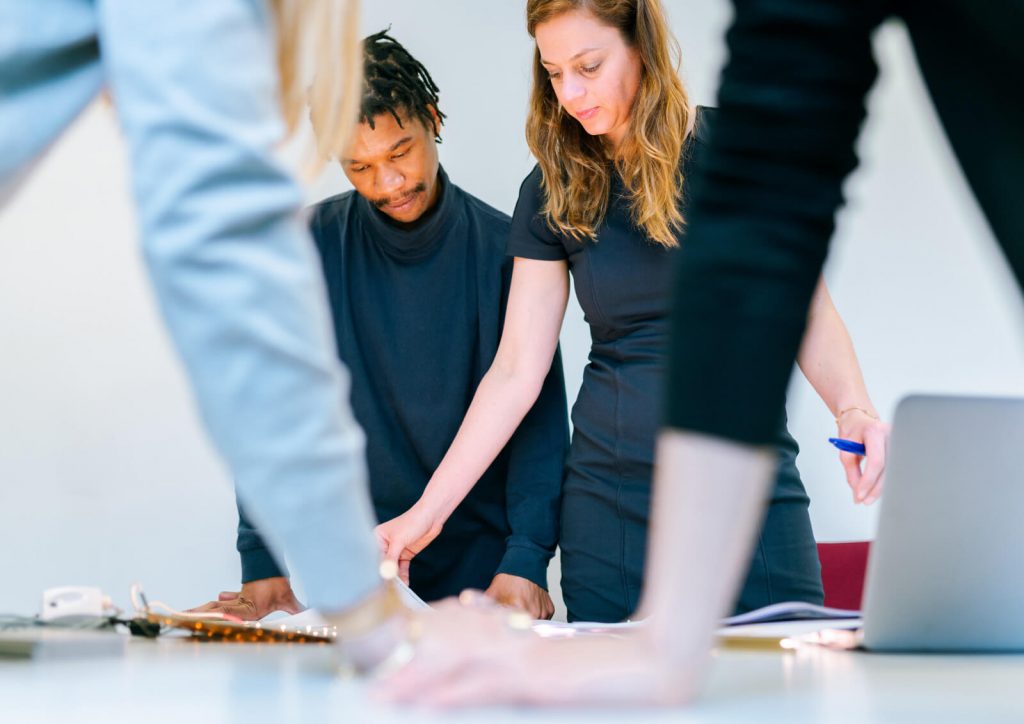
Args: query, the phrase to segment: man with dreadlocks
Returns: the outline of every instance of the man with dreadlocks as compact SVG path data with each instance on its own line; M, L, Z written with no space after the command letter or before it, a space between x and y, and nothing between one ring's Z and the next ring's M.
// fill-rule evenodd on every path
M456 434L479 382L496 355L511 277L512 259L504 254L511 219L453 184L439 165L437 145L445 116L438 108L438 88L424 67L385 31L364 39L364 83L360 123L340 162L354 189L314 205L310 225L325 273L339 354L352 375L352 410L366 434L371 494L379 520L389 520L414 506ZM471 588L484 589L499 602L521 607L537 618L550 618L554 608L546 590L546 568L556 544L563 467L568 445L568 424L561 360L556 356L538 401L507 447L451 516L437 539L413 560L407 574L412 589L428 602ZM283 570L241 511L237 545L242 561L242 591L226 593L202 607L254 620L278 609L292 613L301 610Z

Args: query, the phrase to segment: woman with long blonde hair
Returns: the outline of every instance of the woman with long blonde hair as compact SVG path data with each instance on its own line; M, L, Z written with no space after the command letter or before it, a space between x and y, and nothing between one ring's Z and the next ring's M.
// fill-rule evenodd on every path
M7 189L105 87L109 89L129 149L143 250L162 314L187 369L208 432L230 466L240 497L280 552L286 552L305 583L311 604L338 617L340 638L367 644L352 663L369 666L397 649L401 628L390 624L400 610L395 587L380 582L363 457L363 437L346 403L348 380L334 353L322 281L300 213L302 193L292 175L275 160L275 148L300 119L310 76L312 110L327 152L340 148L355 118L360 62L354 0L220 0L211 3L87 2L76 0L0 3L0 129L0 190Z
M655 438L660 419L673 261L685 237L686 178L701 161L714 111L692 108L677 72L676 47L659 0L528 0L526 25L536 41L527 140L539 164L522 184L507 253L515 256L513 280L501 345L456 438L416 507L377 528L378 537L388 556L404 562L425 546L502 446L532 404L555 349L567 300L570 272L592 336L590 359L573 411L574 431L563 494L561 533L562 589L570 620L621 621L633 615L640 599L646 549ZM779 420L777 482L736 610L742 612L782 600L822 603L820 571L808 513L809 502L795 464L797 445ZM850 339L823 285L819 286L800 363L803 370L837 419L840 437L861 441L866 434L885 434L867 394ZM869 502L880 494L878 468L862 474L854 461L844 461L856 502Z

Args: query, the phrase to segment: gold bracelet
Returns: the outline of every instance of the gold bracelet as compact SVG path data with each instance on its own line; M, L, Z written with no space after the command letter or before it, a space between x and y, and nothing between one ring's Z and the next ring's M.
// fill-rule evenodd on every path
M842 410L836 415L835 421L838 427L841 417L850 411L859 411L871 418L877 420L881 419L877 415L872 413L865 409L860 407L850 407Z

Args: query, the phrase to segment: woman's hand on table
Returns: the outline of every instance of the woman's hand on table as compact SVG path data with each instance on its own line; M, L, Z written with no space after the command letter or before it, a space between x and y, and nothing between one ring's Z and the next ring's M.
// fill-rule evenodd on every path
M530 630L528 615L486 602L488 597L475 593L477 602L467 606L458 599L448 599L437 606L433 614L421 618L422 629L413 660L397 672L374 683L375 697L386 701L442 707L506 704L563 705L680 705L693 699L708 658L704 651L687 666L672 665L641 627L612 636L579 636L567 639L545 639Z

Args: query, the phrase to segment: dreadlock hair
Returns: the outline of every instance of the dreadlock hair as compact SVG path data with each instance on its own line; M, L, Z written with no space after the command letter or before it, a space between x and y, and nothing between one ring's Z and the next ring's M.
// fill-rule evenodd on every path
M436 142L441 143L440 128L446 116L438 107L438 87L424 66L417 60L397 41L388 34L389 28L366 37L363 42L364 79L359 121L364 122L374 129L374 117L389 112L402 127L402 113L408 118L416 118L423 122L426 128L433 130ZM437 122L431 113L431 106L437 115Z

